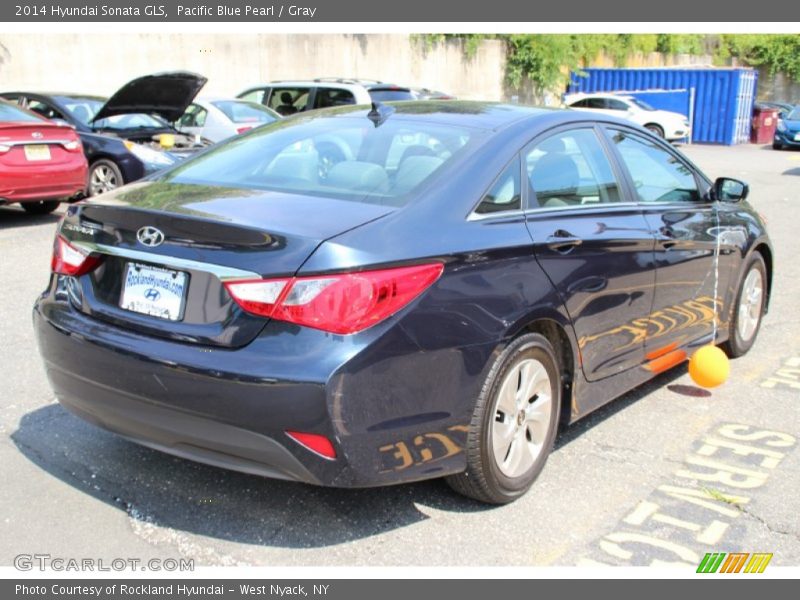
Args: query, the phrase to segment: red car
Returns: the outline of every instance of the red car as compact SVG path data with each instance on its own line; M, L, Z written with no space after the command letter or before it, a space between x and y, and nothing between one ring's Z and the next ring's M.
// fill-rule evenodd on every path
M4 101L0 101L0 205L18 202L28 212L34 214L46 214L55 210L60 202L80 196L85 190L87 178L87 163L79 137L72 127L47 120L40 116Z

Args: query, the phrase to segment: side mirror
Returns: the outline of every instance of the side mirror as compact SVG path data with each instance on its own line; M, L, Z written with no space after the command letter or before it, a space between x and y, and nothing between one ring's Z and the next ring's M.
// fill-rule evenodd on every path
M730 178L720 177L714 183L713 188L713 199L717 201L726 202L738 202L746 199L749 193L749 186L744 182Z

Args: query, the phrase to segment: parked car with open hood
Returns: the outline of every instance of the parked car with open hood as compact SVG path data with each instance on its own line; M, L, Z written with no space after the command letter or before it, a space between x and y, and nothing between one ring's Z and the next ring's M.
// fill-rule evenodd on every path
M262 125L273 122L281 118L279 114L263 105L238 98L216 97L205 97L194 100L174 125L179 131L194 136L199 136L215 143Z
M800 148L800 105L779 117L777 124L773 142L773 149L794 148Z
M168 72L140 77L129 82L108 98L78 93L41 93L22 91L2 92L0 96L47 118L74 127L80 137L89 166L87 194L91 196L104 193L175 163L209 144L207 140L178 132L171 123L180 117L207 81L203 76L187 72Z
M8 102L0 100L0 204L19 203L28 213L45 214L53 211L61 201L79 197L84 192L87 170L87 164L78 135L70 126L53 122Z
M601 114L606 114L629 120L647 129L659 137L672 141L683 139L689 137L691 126L686 116L675 112L656 109L647 103L631 95L604 93L582 94L568 94L564 99L566 106L572 109Z

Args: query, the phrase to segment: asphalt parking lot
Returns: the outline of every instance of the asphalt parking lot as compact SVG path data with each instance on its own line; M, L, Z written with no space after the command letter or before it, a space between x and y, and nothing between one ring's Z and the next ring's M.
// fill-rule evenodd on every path
M662 375L562 433L546 469L529 494L510 506L492 508L469 502L436 481L381 489L333 490L258 478L200 465L138 446L72 417L55 402L44 375L32 333L30 309L47 279L53 232L59 216L32 217L13 207L0 208L0 282L2 286L3 399L0 411L0 565L10 565L17 554L45 553L64 558L194 558L197 565L630 565L697 564L707 552L773 552L772 565L800 565L800 521L797 516L800 477L800 319L797 310L800 285L800 152L777 152L766 146L691 146L683 149L711 178L725 174L751 183L751 202L767 220L775 248L776 277L770 308L753 351L732 363L730 381L709 393L693 386L684 365Z

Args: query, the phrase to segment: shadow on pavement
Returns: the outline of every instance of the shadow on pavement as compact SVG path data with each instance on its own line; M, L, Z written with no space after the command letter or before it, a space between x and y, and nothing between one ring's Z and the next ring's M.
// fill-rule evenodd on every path
M56 224L60 219L62 215L61 210L45 215L33 215L26 212L18 206L0 206L0 229L36 226L49 223Z
M227 541L276 547L297 548L323 547L369 537L411 525L429 518L418 506L462 513L488 511L494 508L459 496L443 482L435 480L382 488L348 490L316 487L302 484L262 478L199 464L146 448L84 422L55 403L26 413L11 438L22 454L46 472L77 489L125 512L136 521ZM682 368L676 368L600 409L562 432L556 443L555 452L585 432L683 374Z

